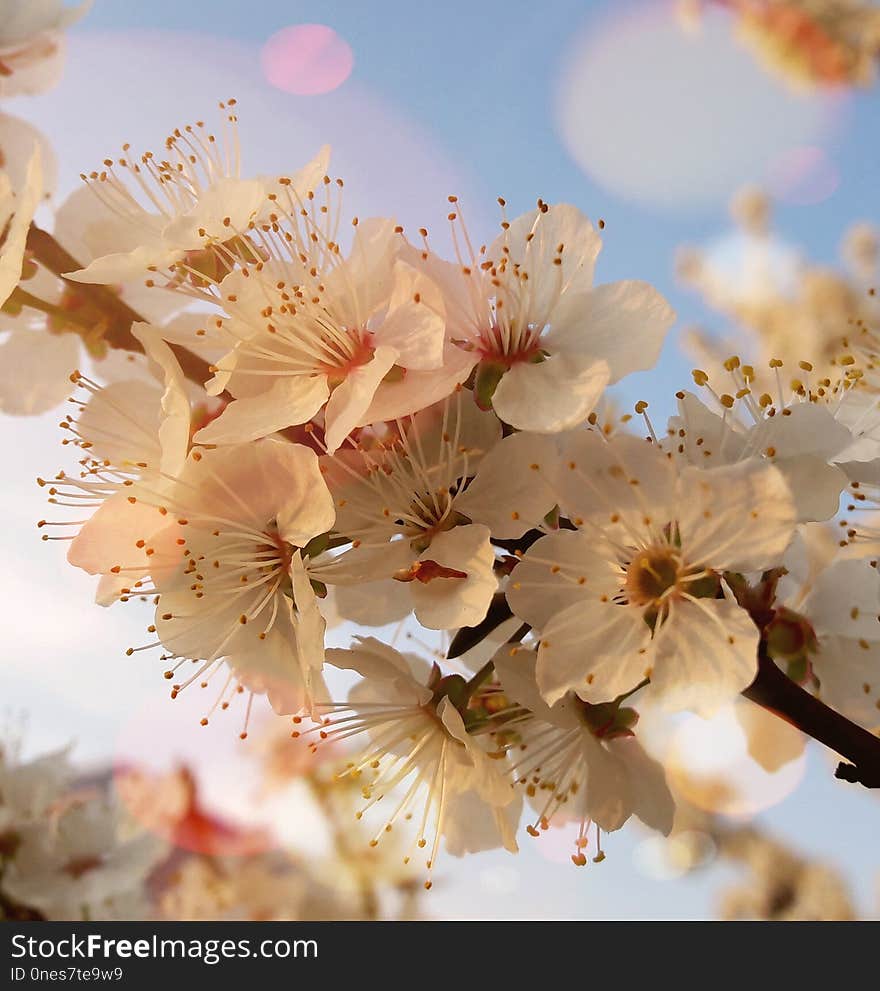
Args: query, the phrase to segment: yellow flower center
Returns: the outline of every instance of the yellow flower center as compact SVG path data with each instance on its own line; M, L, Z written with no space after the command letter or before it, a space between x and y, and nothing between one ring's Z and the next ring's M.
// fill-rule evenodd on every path
M624 588L629 602L638 605L650 605L659 602L669 590L675 587L679 578L681 567L680 558L670 546L652 546L639 551L634 557L627 567Z

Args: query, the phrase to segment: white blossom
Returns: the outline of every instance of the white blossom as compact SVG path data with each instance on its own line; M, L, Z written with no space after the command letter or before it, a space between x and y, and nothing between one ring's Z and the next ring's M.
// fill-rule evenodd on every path
M502 710L492 736L509 750L515 779L523 787L537 818L527 831L533 836L552 825L572 822L578 824L573 861L580 866L585 865L590 825L597 826L596 859L602 859L598 830L615 831L634 814L649 826L668 836L673 824L674 804L661 765L649 757L635 738L631 728L637 716L633 709L606 711L606 707L589 705L570 693L548 706L536 685L536 652L516 646L504 648L494 658L494 668L506 697L515 704L512 710Z
M441 288L446 308L448 337L476 366L477 394L483 404L491 404L501 420L521 430L550 434L584 423L608 383L655 364L666 332L674 321L674 313L660 294L645 282L625 281L593 287L593 270L602 242L590 221L571 204L551 206L541 203L537 209L503 225L503 233L487 248L474 252L465 231L457 242L458 264L443 261L426 250L419 256L426 271ZM453 234L460 218L453 214Z
M530 548L512 574L507 595L514 613L540 631L537 678L543 696L551 705L571 689L588 702L608 701L650 679L650 694L667 707L709 712L747 687L757 672L758 629L727 587L723 573L757 571L778 564L794 532L794 505L780 471L756 461L703 471L689 466L680 471L657 446L625 435L606 440L596 432L584 431L567 439L559 479L559 504L578 528L545 536Z
M426 850L428 871L435 865L441 838L445 838L447 851L455 855L501 846L516 853L515 831L522 804L498 763L484 750L479 737L470 735L463 717L448 694L444 694L439 674L418 658L405 656L373 638L359 638L351 650L328 650L328 661L337 667L354 671L364 677L351 692L348 702L326 706L331 714L322 721L321 739L345 739L367 733L370 741L363 755L350 763L346 773L361 776L366 804L358 814L358 819L384 797L391 810L370 842L377 844L383 835L412 819L415 829L407 860L418 850Z
M498 584L494 574L496 555L489 538L519 537L551 511L557 500L548 479L554 452L543 437L521 433L502 439L502 427L492 412L480 410L470 395L458 390L452 397L401 422L383 438L365 436L356 448L345 447L323 465L337 509L336 531L352 540L352 547L338 558L339 583L393 578L408 584L417 619L430 629L446 629L474 625L482 620Z

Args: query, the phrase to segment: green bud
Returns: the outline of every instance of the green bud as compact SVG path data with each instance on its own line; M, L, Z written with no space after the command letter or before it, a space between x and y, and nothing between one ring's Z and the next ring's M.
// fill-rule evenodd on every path
M434 689L433 701L436 706L444 697L448 697L453 705L461 712L468 700L468 688L466 680L460 675L454 674L440 678Z
M809 655L817 650L818 646L815 633L811 624L806 618L787 608L782 607L777 609L771 622L765 627L764 636L767 653L775 661L785 666L788 674L797 684L806 681L810 673L810 662Z
M502 363L484 361L479 364L476 372L474 388L477 405L484 410L492 409L492 399L499 383L507 369Z

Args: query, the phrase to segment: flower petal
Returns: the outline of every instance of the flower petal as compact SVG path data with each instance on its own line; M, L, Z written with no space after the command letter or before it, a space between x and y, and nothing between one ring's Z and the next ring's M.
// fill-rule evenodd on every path
M556 309L552 328L546 339L549 347L606 361L612 383L633 372L652 368L659 357L667 332L675 320L675 313L660 293L645 281L626 280L598 286L583 295L567 294Z
M327 399L329 392L326 377L320 375L311 377L295 376L283 376L276 379L269 389L255 396L232 400L220 415L196 433L194 440L201 444L232 444L255 440L269 435L288 426L305 423L315 415Z
M519 433L505 438L483 457L476 475L462 495L456 501L456 509L477 523L486 524L497 538L518 538L529 529L538 525L556 504L555 469L557 453L552 441L542 435Z
M688 562L706 565L716 570L751 571L777 566L794 534L796 515L793 498L783 475L776 467L755 459L704 471L691 467L684 469L678 483L677 514L683 554Z
M575 520L597 518L620 520L638 532L644 530L644 517L666 521L674 517L676 472L674 465L657 446L631 435L619 435L609 441L596 430L572 431L561 440L560 470L557 479L558 498L561 509Z
M609 701L634 688L643 680L652 662L651 655L650 630L638 609L592 600L570 606L549 620L542 631L536 673L541 693L547 703L553 705L568 691L574 691L584 700L595 703Z
M707 717L724 704L732 702L753 680L757 672L757 652L760 634L747 612L735 602L727 600L698 600L676 599L671 602L669 614L655 638L655 658L650 688L651 696L665 708L675 710L688 709Z
M880 612L880 574L867 560L845 559L828 564L815 579L811 589L799 610L807 617L818 635L832 635L875 642L880 641L880 624L877 619Z
M614 551L609 545L604 554L592 534L568 530L547 535L536 542L525 554L510 576L506 593L508 602L515 615L537 629L543 629L554 614L591 598L595 599L603 595L612 596L618 589L618 570L612 563Z
M605 362L558 352L537 363L523 362L516 364L504 374L493 395L492 405L499 418L517 429L539 433L554 433L569 429L584 422L592 411L609 380L609 370Z
M370 361L349 372L344 381L334 389L327 404L325 415L326 432L325 437L328 450L331 454L341 445L352 429L365 423L365 415L383 378L397 361L398 355L394 348L381 345L376 348Z
M829 706L868 729L875 729L880 721L880 643L837 636L820 637L820 651L810 657L812 666L820 681L819 696Z
M72 389L70 376L80 362L80 339L74 334L51 335L41 330L12 330L0 344L0 410L9 415L35 415L53 408L70 396Z
M466 577L436 577L425 583L416 580L410 584L416 618L428 629L449 629L476 625L484 618L498 584L493 571L495 558L493 549L489 541L490 532L487 527L467 524L436 535L419 560L435 562L442 567L465 573Z
M445 311L442 297L437 287L424 273L401 261L397 261L393 268L394 283L386 314L375 335L381 344L394 348L398 353L397 363L404 368L416 370L432 370L442 367L444 356Z
M8 176L0 171L0 227L5 228L5 237L0 246L0 305L6 302L18 284L21 277L25 248L29 227L43 194L43 184L40 147L36 143L27 167L24 185L17 192L13 191Z

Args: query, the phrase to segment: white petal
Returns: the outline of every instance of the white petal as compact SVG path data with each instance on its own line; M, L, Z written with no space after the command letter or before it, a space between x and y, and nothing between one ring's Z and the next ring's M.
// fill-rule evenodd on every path
M166 269L182 257L184 251L169 247L161 239L156 238L128 252L116 252L95 259L82 269L64 274L64 278L77 282L114 285L141 278L150 270L154 268L161 270Z
M31 38L15 51L3 50L3 61L10 73L0 76L0 101L11 97L41 94L57 86L63 75L66 41L60 34L54 31L48 31ZM7 46L0 45L0 51Z
M569 530L562 530L539 539L525 554L510 576L506 594L508 602L514 614L537 629L543 629L552 616L571 606L605 595L611 596L617 591L619 570L615 564L616 556L612 547L599 543L592 534Z
M416 580L410 583L415 613L420 623L429 629L452 629L465 626L474 626L484 618L497 587L493 569L495 559L493 549L489 541L490 531L485 526L467 525L443 532L434 537L429 548L421 555L421 561L434 561L442 567L465 573L467 577L437 577L425 583Z
M470 475L477 469L483 457L501 441L502 428L493 412L479 409L472 394L461 389L449 398L448 403L439 403L416 414L406 432L410 448L415 448L417 458L428 468L453 460L450 455L457 453L462 456L453 467Z
M74 334L50 334L40 330L13 330L0 345L0 408L4 413L14 415L35 415L53 408L70 396L73 389L70 376L80 362L80 338Z
M880 575L867 560L835 560L817 576L810 592L800 609L807 617L818 635L830 634L855 639L862 638L871 641L880 641L880 624L877 619L880 612Z
M439 368L443 365L445 320L443 299L437 287L424 273L401 261L397 261L393 269L394 283L386 315L376 331L377 341L396 350L398 354L397 363L404 368L416 370L430 370Z
M599 743L588 731L581 733L582 740L581 759L588 766L584 792L571 814L575 814L575 809L593 821L604 831L609 832L620 829L633 813L632 785L625 765L617 756Z
M396 362L398 356L395 349L383 345L376 348L370 361L350 372L342 383L335 388L327 404L325 415L326 430L325 439L328 450L331 454L341 445L352 429L367 422L365 417L379 384Z
M820 637L820 652L811 656L812 666L820 681L819 697L832 708L869 729L875 729L880 723L880 643L835 636Z
M768 772L773 773L803 754L806 741L804 734L785 720L745 698L739 698L734 708L734 713L746 735L749 756Z
M360 221L355 229L353 244L348 258L342 264L331 269L324 280L326 298L332 300L333 316L340 326L356 327L387 306L392 291L395 256L403 242L399 234L395 233L395 220L374 217Z
M40 150L39 145L35 144L26 172L24 185L14 194L7 176L0 171L0 222L6 230L5 238L0 246L0 305L4 304L16 287L21 277L24 254L28 231L35 212L43 195L43 183Z
M54 236L78 262L85 264L98 258L116 253L126 253L134 251L146 240L153 243L158 236L162 225L160 215L143 214L136 223L118 213L90 186L82 186L69 195L58 208L55 215ZM153 294L172 296L159 290Z
M519 362L504 374L495 391L492 400L493 408L501 420L518 429L539 433L554 433L569 429L584 422L591 412L609 380L609 370L605 362L558 351L539 363Z
M100 506L71 543L67 556L69 563L91 574L109 574L113 568L124 569L132 582L161 562L168 566L169 557L173 569L181 555L173 539L177 536L167 517L153 507L139 501L129 503L127 489L108 499ZM147 556L146 549L153 546L158 553ZM138 541L145 541L143 546L137 547Z
M674 516L676 474L674 465L658 447L634 436L622 434L608 440L595 430L574 431L561 439L561 455L557 486L560 506L564 513L575 519L619 517L638 533L644 530L643 518L647 516L656 521L667 521Z
M96 604L106 607L111 605L118 600L121 595L125 594L124 590L131 587L132 579L131 575L123 576L110 573L101 576L96 590L95 599Z
M675 803L668 786L662 765L647 755L639 742L634 737L622 737L608 741L609 750L625 765L629 779L632 811L644 824L666 835L671 832L675 813Z
M311 583L300 553L293 554L291 569L294 609L291 616L296 636L297 656L303 672L307 688L311 690L311 681L312 673L322 670L324 658L324 636L326 625L318 607L317 597Z
M78 416L77 425L79 432L90 445L96 457L109 459L117 467L129 466L147 463L154 471L160 467L161 451L159 445L162 391L155 382L133 380L110 383L93 395Z
M412 414L438 402L451 394L459 384L467 379L476 361L476 356L450 345L446 350L442 367L427 371L405 370L401 379L392 381L385 379L379 384L372 401L363 418L363 423L376 423L391 420Z
M568 691L573 690L584 700L595 703L609 701L634 688L643 680L652 663L650 648L650 630L639 609L595 601L586 601L569 607L549 620L542 631L538 655L537 678L542 697L552 706Z
M268 390L252 397L233 400L217 418L197 432L194 439L201 444L227 444L240 443L264 437L288 426L305 423L317 413L329 395L326 377L318 375L313 377L287 376L277 378Z
M790 458L776 460L775 465L783 475L793 498L797 520L801 522L811 522L827 520L836 514L839 508L841 492L847 487L848 479L844 471L836 465L828 464L818 456L803 455Z
M331 648L325 652L326 662L342 670L353 670L364 678L366 684L378 687L385 682L401 704L423 705L431 699L433 692L414 677L410 665L402 655L391 647L372 637L356 637L356 646L350 649Z
M796 517L794 502L784 477L778 469L758 459L702 471L689 466L682 472L678 486L678 520L683 553L689 563L706 565L716 570L753 571L778 565L793 536Z
M564 728L583 728L583 722L564 698L551 707L546 702L540 692L537 681L537 652L518 645L504 645L495 655L493 659L495 673L504 691L505 695L542 720Z
M161 338L157 329L142 323L132 325L132 333L141 343L147 357L164 383L164 391L161 398L162 419L158 431L158 438L161 449L161 471L171 475L177 475L183 467L188 452L190 440L190 405L187 393L186 379L172 350Z
M291 176L285 177L290 180L283 185L277 184L278 193L289 198L291 205L297 205L297 199L303 199L310 192L316 191L323 184L323 178L327 175L331 154L331 146L325 143L318 151L314 158Z
M35 37L45 32L64 30L83 17L91 7L93 0L82 0L77 4L66 5L60 0L30 0L26 3L16 2L4 4L4 19L0 29L0 49L13 48L30 41Z
M227 652L227 662L241 683L251 691L266 695L275 712L281 715L293 714L310 708L315 697L323 697L326 693L319 671L304 663L298 649L300 645L293 628L289 600L284 601L272 629L260 640L261 624L255 624L251 629L243 628L236 635Z
M320 567L315 570L315 576L329 584L373 588L384 579L390 579L399 571L410 568L418 556L407 540L400 540L377 546L363 545L351 548L336 556L320 563Z
M185 214L174 218L162 231L163 241L168 248L187 250L200 248L206 244L206 239L228 240L231 232L246 233L249 223L254 219L265 200L266 189L260 180L222 177L200 193L196 205Z
M482 459L476 476L456 502L456 508L475 522L484 524L492 530L493 536L500 538L518 538L529 529L538 525L556 504L555 483L556 464L558 457L553 441L542 435L519 433L505 438Z
M655 659L650 688L651 694L664 708L675 710L687 709L708 717L721 706L734 700L753 681L757 671L757 653L759 632L746 611L733 601L701 599L696 601L676 599L671 604L669 615L655 638Z
M517 793L509 804L502 807L488 805L475 790L467 790L449 795L446 801L443 830L446 850L450 855L458 857L466 854L502 848L515 854L518 850L515 836L522 810L522 798Z
M57 161L51 145L45 136L28 122L17 117L0 112L0 159L3 163L2 167L11 184L12 190L19 190L27 184L28 168L34 147L39 145L44 194L49 195L54 191L57 181ZM0 83L0 98L2 98L2 83Z
M664 298L648 283L630 280L601 285L580 296L566 295L554 315L554 323L547 337L548 346L602 360L608 364L612 384L631 372L652 368L656 364L667 332L675 320L675 313Z
M774 448L778 458L788 458L800 455L814 455L825 460L832 460L847 447L851 440L851 431L835 417L827 407L815 403L805 402L794 404L775 416L764 419L754 432L753 442L755 450L763 451L770 447Z
M331 499L322 478L315 453L304 446L269 438L252 443L198 451L198 458L192 458L186 468L180 498L186 500L185 507L197 523L199 516L206 517L205 525L213 529L215 519L245 523L261 530L269 522L276 521L282 538L299 547L332 526L334 513Z
M363 582L353 585L336 585L331 590L325 605L334 610L336 619L341 622L346 621L360 626L377 627L401 621L412 612L412 603L406 583L388 579L383 581ZM325 614L330 618L325 608Z
M477 792L482 800L492 805L503 806L512 802L515 797L512 780L501 773L503 765L489 757L476 738L468 734L461 715L446 696L437 706L437 715L450 735L464 746L471 766L467 775L467 786Z
M539 313L548 313L559 289L564 297L588 291L592 286L595 263L602 246L602 241L588 217L572 204L552 204L546 212L537 209L517 217L489 248L488 257L497 263L504 255L512 263L528 273L536 294L534 306ZM562 265L556 267L555 260L559 256ZM557 278L562 281L558 291L556 285Z
M672 439L674 444L680 444L684 449L682 453L687 461L700 468L707 468L738 461L742 455L747 442L747 433L741 430L729 419L725 419L715 413L693 394L685 391L678 400L679 415L670 420L669 427L677 436ZM684 436L677 435L683 430Z

